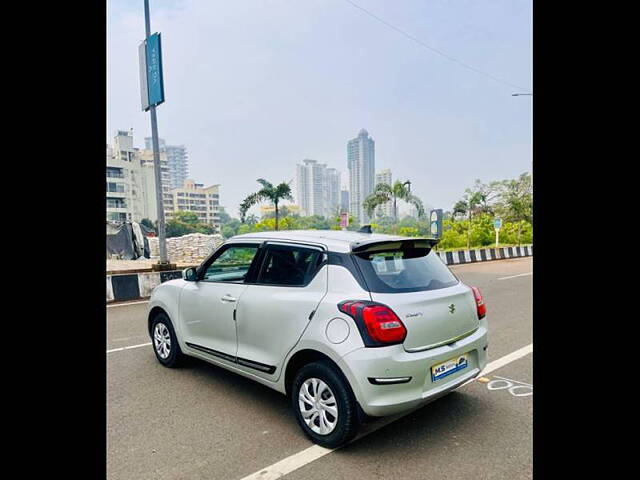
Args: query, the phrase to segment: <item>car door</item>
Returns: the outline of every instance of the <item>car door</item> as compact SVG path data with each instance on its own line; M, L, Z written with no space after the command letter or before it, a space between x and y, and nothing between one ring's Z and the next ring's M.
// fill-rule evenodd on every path
M198 269L197 281L188 283L182 290L180 302L181 324L185 342L189 348L234 362L237 346L236 326L233 314L238 301L247 287L246 280L259 247L259 243L247 243L229 244L222 247L206 262Z
M326 261L326 255L323 248L305 245L268 242L262 246L260 266L254 283L247 286L237 306L236 319L238 340L237 361L242 368L266 379L275 380L279 377L281 368L285 357L298 341L310 320L311 316L326 293L328 284Z

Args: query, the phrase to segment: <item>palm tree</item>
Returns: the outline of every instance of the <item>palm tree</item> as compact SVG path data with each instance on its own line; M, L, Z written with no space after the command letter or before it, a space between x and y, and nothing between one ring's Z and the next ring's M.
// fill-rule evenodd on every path
M240 206L239 212L242 223L245 223L246 212L253 206L263 201L269 201L275 206L275 230L278 230L279 214L278 205L281 200L293 200L291 193L291 189L288 183L282 183L274 187L271 183L263 179L256 180L262 185L262 189L255 193L251 194L244 199Z
M424 216L424 208L421 200L410 192L410 188L406 186L411 182L404 182L396 181L392 186L384 183L377 184L372 193L364 201L363 206L368 216L371 217L376 208L390 201L393 201L394 230L397 229L398 218L397 217L397 200L400 199L415 206L418 211L418 217Z
M467 189L463 199L459 201L453 206L452 213L453 219L457 214L468 215L467 244L467 249L470 249L470 242L472 218L473 214L483 211L482 203L485 198L481 192L474 192L469 189Z
M259 221L258 217L256 215L252 214L246 218L246 223L251 226L252 226L258 223Z

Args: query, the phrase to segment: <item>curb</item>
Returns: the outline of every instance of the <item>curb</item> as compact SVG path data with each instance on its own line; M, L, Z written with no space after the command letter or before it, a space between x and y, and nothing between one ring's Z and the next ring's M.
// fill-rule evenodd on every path
M508 247L462 250L443 252L437 252L442 261L448 265L453 265L479 262L533 256L533 245L523 245L519 247Z
M107 303L144 299L149 297L153 289L159 284L182 276L182 269L162 272L144 272L106 275L106 299ZM522 257L533 256L533 245L525 245L518 247L502 247L496 248L463 250L444 252L436 252L446 265L453 265Z

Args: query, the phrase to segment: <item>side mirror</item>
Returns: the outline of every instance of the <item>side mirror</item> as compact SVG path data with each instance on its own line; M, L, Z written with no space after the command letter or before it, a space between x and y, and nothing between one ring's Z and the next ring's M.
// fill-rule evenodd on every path
M197 279L196 268L194 267L190 267L185 269L182 271L182 278L186 281L191 281L195 282Z

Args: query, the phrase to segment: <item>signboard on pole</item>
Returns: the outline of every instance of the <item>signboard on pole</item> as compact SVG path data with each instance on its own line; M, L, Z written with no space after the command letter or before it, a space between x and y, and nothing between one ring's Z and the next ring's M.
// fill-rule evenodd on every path
M143 111L147 111L152 106L157 106L165 101L164 94L161 43L161 38L159 33L154 33L139 45L140 74L141 90L141 103Z
M499 245L499 232L501 228L502 224L502 222L501 218L495 218L494 222L494 226L496 234L496 249Z
M340 227L345 229L348 227L349 223L349 214L345 212L344 212L340 214Z
M441 209L430 210L430 233L433 238L442 238L443 214L443 210Z

